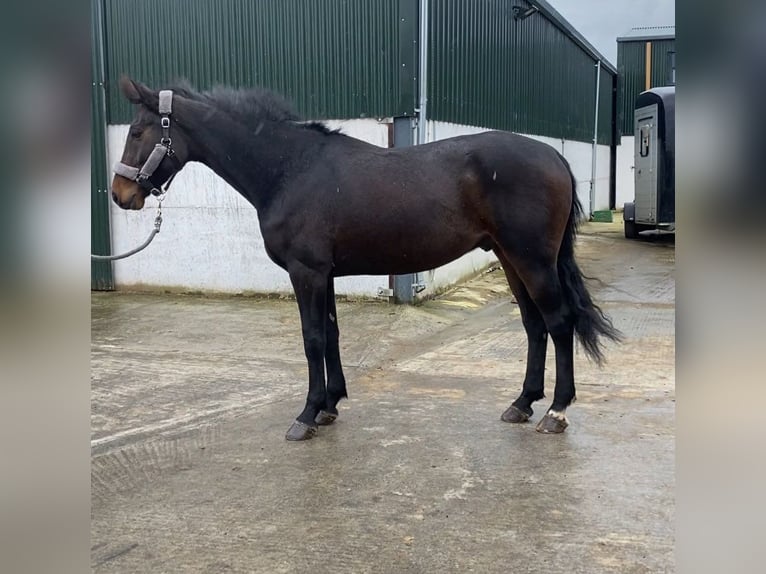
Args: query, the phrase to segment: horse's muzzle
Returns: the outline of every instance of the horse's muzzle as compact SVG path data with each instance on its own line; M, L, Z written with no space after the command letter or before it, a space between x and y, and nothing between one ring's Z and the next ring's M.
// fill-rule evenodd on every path
M115 203L123 209L130 210L139 210L144 207L145 199L145 194L139 185L119 175L115 175L112 184L112 198Z

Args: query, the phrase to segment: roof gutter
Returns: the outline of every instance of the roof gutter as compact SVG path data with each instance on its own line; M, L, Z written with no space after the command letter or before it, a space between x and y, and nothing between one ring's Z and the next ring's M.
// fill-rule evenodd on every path
M666 35L649 35L625 36L617 38L617 42L621 43L623 42L640 41L671 40L675 40L675 34L668 34Z

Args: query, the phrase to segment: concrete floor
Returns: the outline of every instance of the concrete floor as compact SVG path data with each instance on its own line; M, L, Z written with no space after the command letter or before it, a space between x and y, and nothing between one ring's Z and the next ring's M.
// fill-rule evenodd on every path
M627 337L624 345L609 345L607 366L601 371L578 352L576 364L578 400L568 411L570 426L563 435L540 435L533 428L549 403L541 401L530 424L508 425L498 418L520 390L525 364L525 340L518 310L512 302L500 271L492 271L418 308L342 301L338 312L350 399L341 404L341 418L308 443L287 443L284 433L303 405L306 373L297 310L294 301L166 295L93 294L92 303L92 567L96 573L302 572L653 573L674 571L674 246L671 239L624 240L619 225L590 224L579 241L578 254L585 273L599 278L592 292ZM551 347L546 388L551 398L553 367Z

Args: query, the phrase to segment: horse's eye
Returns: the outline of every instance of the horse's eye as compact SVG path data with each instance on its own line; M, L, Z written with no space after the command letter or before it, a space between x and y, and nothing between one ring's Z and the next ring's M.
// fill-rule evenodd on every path
M140 138L142 134L142 130L132 130L130 133L130 137L134 139L140 139Z

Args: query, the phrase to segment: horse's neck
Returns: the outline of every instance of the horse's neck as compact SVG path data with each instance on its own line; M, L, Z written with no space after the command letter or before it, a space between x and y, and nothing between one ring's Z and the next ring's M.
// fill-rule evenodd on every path
M208 166L234 188L259 210L269 202L287 175L287 164L298 151L300 146L288 144L295 141L295 137L284 137L291 128L272 121L263 120L261 129L254 130L222 114L217 114L209 119L201 122L192 128L191 133L195 148L194 159Z

